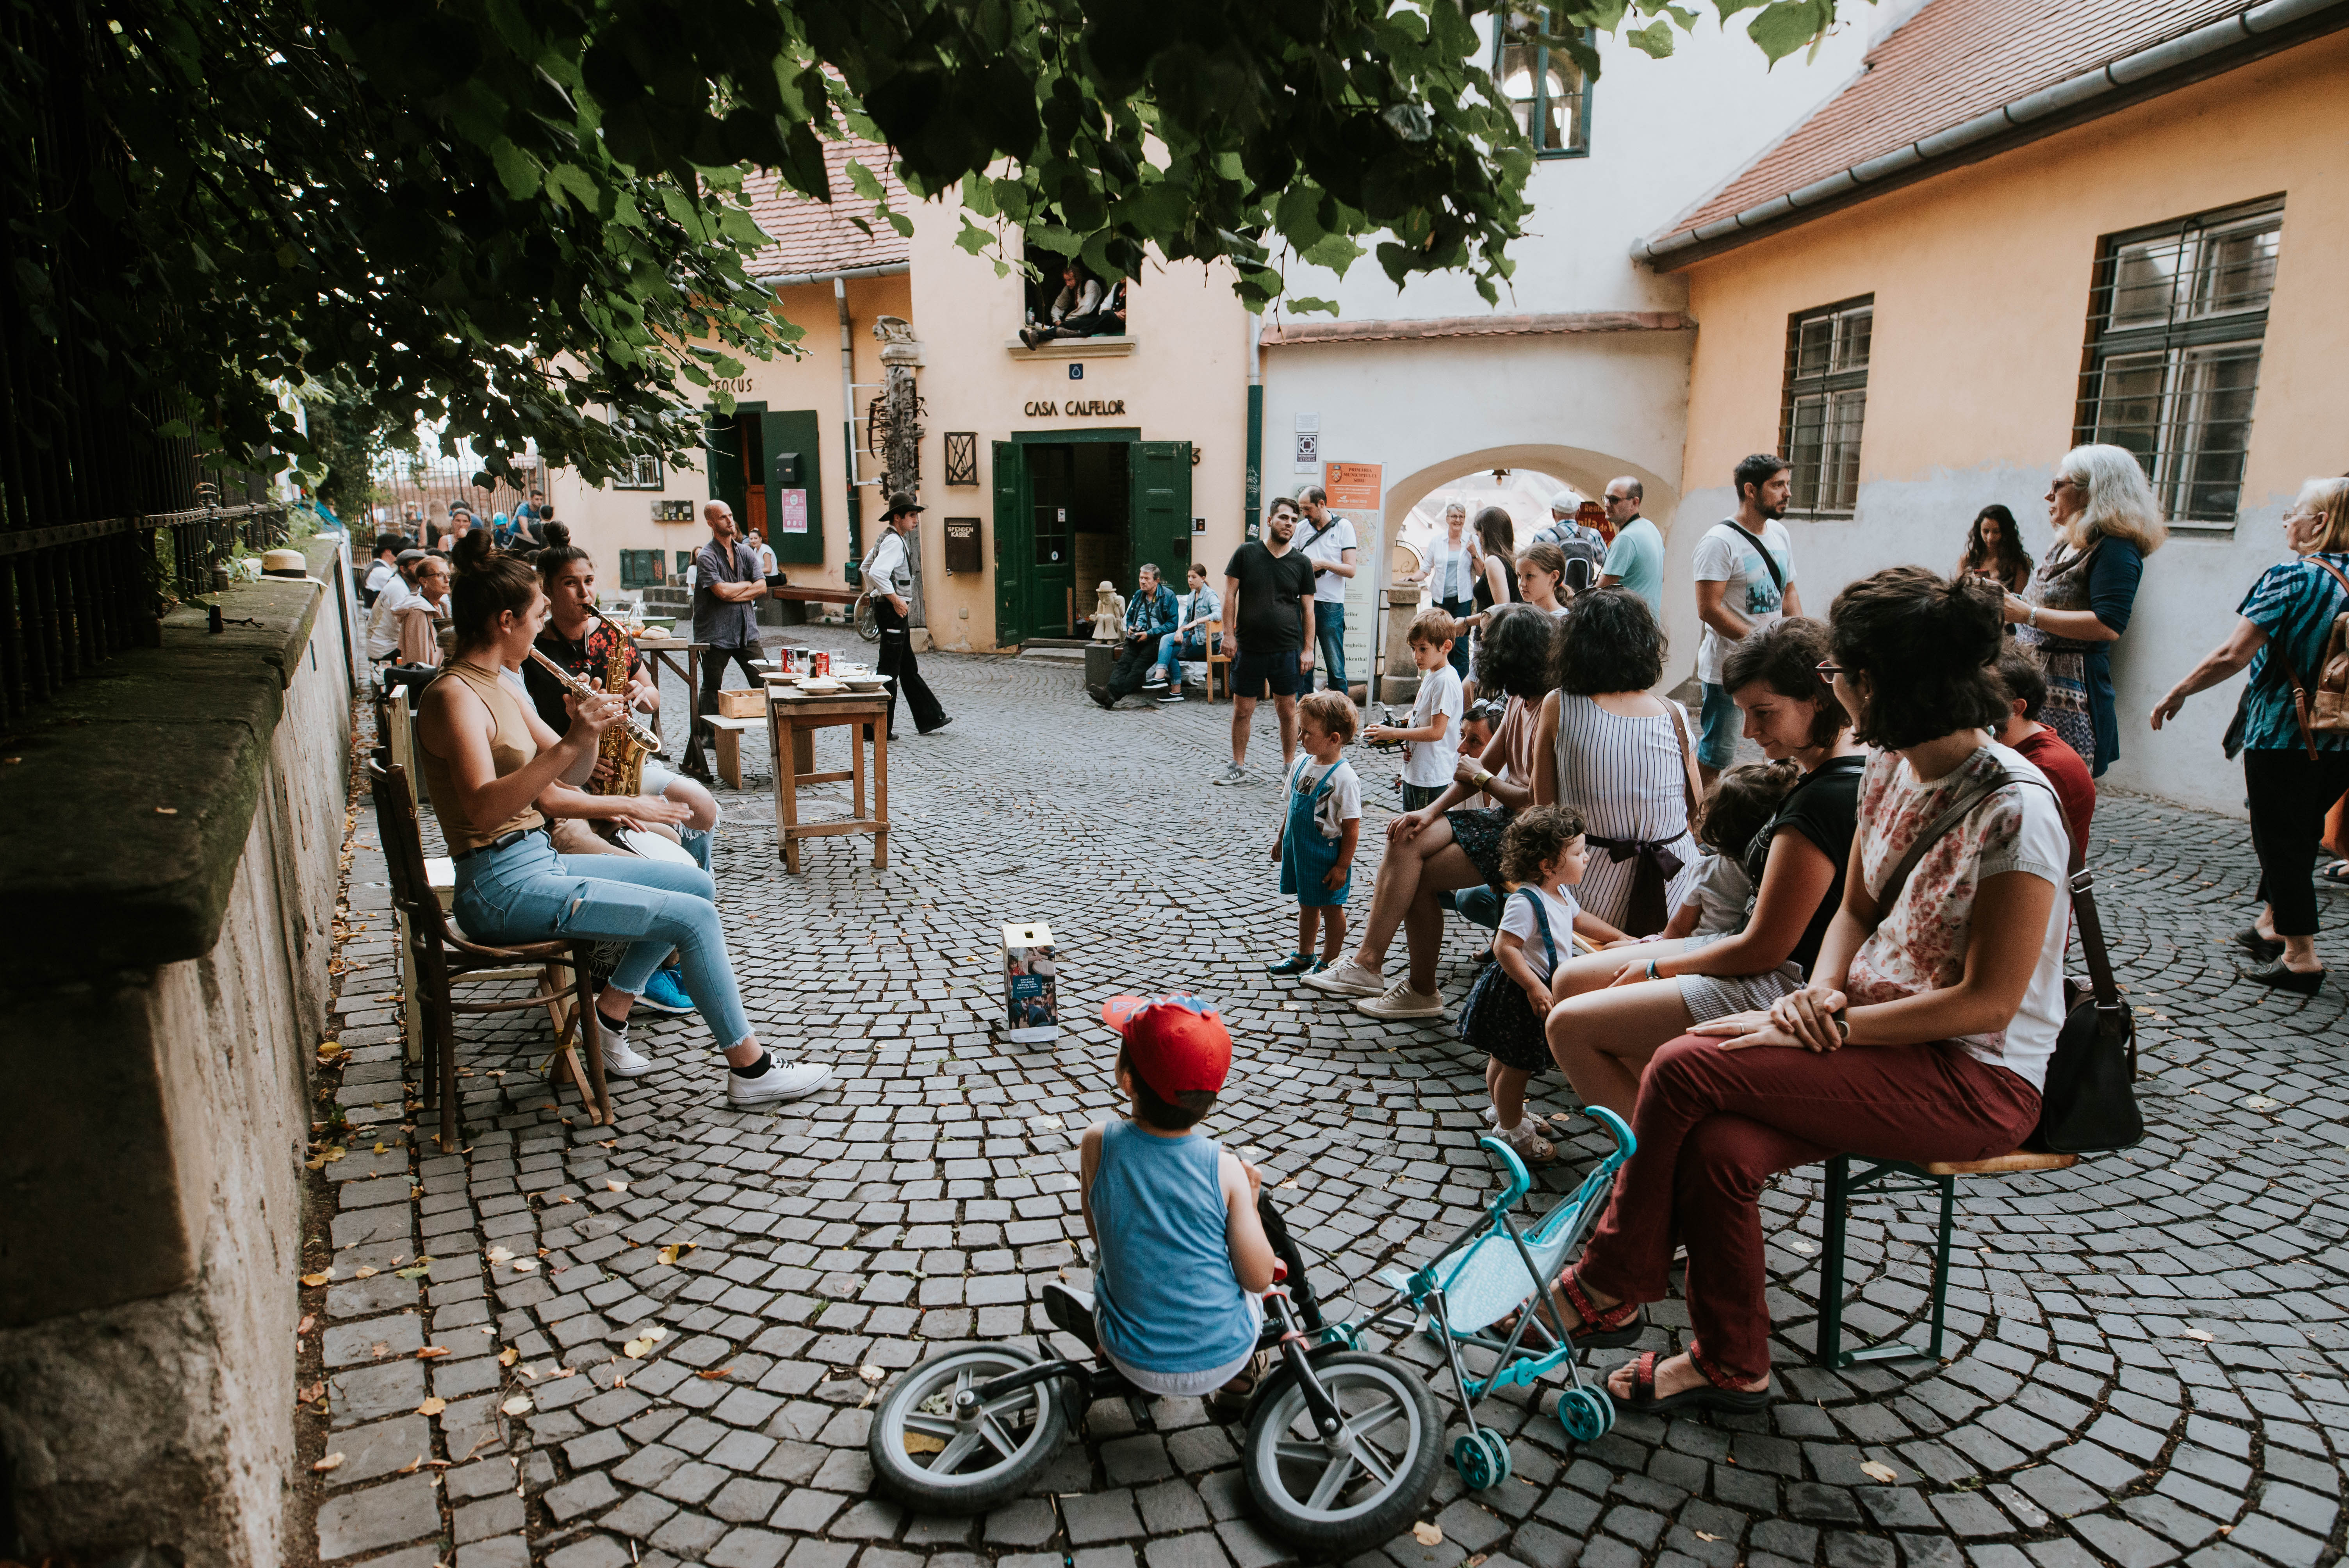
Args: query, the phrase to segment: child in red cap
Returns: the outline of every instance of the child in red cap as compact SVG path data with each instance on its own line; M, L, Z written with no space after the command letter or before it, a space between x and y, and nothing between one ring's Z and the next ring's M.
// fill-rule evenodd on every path
M1200 1397L1219 1390L1248 1372L1263 1321L1260 1295L1272 1283L1276 1257L1257 1212L1259 1172L1193 1129L1215 1102L1229 1070L1233 1044L1211 1005L1187 995L1120 996L1104 1005L1102 1017L1123 1037L1113 1073L1129 1101L1129 1118L1096 1123L1084 1133L1081 1148L1081 1191L1085 1222L1096 1245L1096 1326L1108 1361L1139 1390L1162 1397Z

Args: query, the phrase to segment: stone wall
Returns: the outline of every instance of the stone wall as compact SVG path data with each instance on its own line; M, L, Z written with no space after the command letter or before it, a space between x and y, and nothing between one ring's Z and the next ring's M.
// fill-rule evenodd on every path
M0 848L0 892L19 921L0 968L0 1048L8 1109L0 1166L0 1453L13 1519L0 1519L0 1553L93 1557L146 1545L196 1568L265 1568L284 1561L294 1437L295 1323L310 1058L323 1027L348 777L351 710L345 566L325 543L309 552L318 583L268 580L216 595L231 626L211 634L199 610L173 615L160 648L129 651L85 676L5 747L0 814L17 826Z

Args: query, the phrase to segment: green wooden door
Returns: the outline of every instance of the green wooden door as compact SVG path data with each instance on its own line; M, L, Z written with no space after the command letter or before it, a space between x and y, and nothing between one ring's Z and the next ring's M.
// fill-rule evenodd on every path
M996 645L1010 647L1029 635L1024 593L1029 575L1023 565L1030 545L1022 500L1024 467L1020 447L1015 442L993 441L994 517L993 523L996 606Z
M1178 593L1185 592L1192 543L1191 500L1192 447L1186 441L1136 441L1129 449L1131 562L1137 567L1145 562L1158 565L1164 581Z
M739 415L725 415L713 407L705 409L705 471L709 488L709 500L725 502L739 520L747 512L747 488L744 477Z
M761 418L768 540L779 564L823 565L827 559L823 522L820 420L813 410L766 412Z

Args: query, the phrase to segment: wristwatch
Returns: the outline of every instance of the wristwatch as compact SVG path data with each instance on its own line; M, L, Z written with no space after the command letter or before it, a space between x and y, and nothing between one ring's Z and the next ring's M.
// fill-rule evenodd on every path
M1837 1027L1839 1037L1839 1043L1847 1043L1851 1034L1851 1027L1846 1013L1839 1011L1826 1015Z

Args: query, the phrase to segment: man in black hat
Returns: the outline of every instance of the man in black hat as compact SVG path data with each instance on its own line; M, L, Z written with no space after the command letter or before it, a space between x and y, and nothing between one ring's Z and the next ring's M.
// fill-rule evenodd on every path
M902 694L909 705L918 733L927 735L952 722L920 676L910 640L912 576L906 540L925 508L902 491L889 498L885 533L862 566L864 584L873 598L880 632L879 674L895 679L890 689L889 721L893 735L897 697Z

